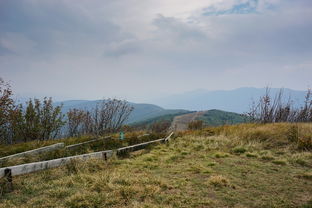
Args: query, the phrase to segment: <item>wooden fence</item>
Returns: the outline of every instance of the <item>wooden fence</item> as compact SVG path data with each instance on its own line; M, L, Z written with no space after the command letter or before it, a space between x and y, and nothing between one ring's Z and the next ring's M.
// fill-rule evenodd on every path
M105 160L113 156L113 150L105 150L107 151L103 151L85 154L56 159L45 161L36 162L19 165L1 168L0 169L0 178L5 177L7 177L8 181L12 180L12 176L16 176L19 175L38 171L47 169L52 168L58 167L67 163L74 159L80 159L84 160L90 158L102 158ZM143 149L148 146L156 143L169 141L169 140L173 134L172 132L168 137L161 139L159 139L135 145L120 148L116 150L116 155L120 155L126 152L131 152Z
M23 152L12 155L11 155L4 157L0 158L0 163L4 161L6 161L14 158L23 157L28 155L32 155L37 154L44 152L52 151L56 149L59 149L64 147L64 143L59 143L55 144L39 148Z
M111 138L111 136L109 136L102 138L94 139L84 142L71 145L66 146L65 148L68 149L74 149L81 146L92 143L103 140Z

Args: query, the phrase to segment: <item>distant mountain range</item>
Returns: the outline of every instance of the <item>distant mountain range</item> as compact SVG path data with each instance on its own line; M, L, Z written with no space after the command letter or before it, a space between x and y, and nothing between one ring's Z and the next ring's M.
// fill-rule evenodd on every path
M158 100L154 100L153 103L154 103L165 108L174 108L192 110L199 111L213 109L219 109L221 110L239 113L243 113L248 111L252 100L258 101L260 96L264 95L265 91L265 88L257 88L245 87L232 90L220 90L214 91L202 90L198 90L170 96ZM299 105L303 104L306 93L306 91L301 91L293 90L285 88L284 91L285 98L291 97L295 105ZM281 89L276 88L272 88L270 91L273 96Z
M133 123L142 121L150 119L161 116L178 114L185 113L189 112L190 111L179 109L165 109L156 105L150 104L146 104L130 103L130 105L134 107L134 109L126 123ZM101 100L95 100L91 101L87 100L67 100L69 101L55 102L54 105L58 105L62 104L63 105L62 109L63 113L65 113L74 108L79 109L86 110L90 110L96 107L97 103L101 102L99 101Z
M191 113L195 111L205 111L213 109L217 109L225 111L226 115L219 112L222 111L210 111L203 116L200 120L204 120L207 124L212 125L226 121L227 123L230 121L236 124L236 120L240 121L237 115L228 114L228 112L243 113L247 112L253 100L258 101L260 96L263 96L265 92L265 88L249 88L245 87L232 90L220 90L216 91L198 90L181 94L175 95L158 100L152 101L158 105L150 104L130 103L134 108L127 122L129 124L144 122L151 123L160 120L166 119L172 120L175 116L183 114ZM66 100L68 101L56 102L53 104L58 105L63 104L62 110L64 114L73 108L88 110L93 109L100 100ZM290 96L294 102L295 105L303 104L306 93L306 91L299 91L288 89L284 89L284 93L286 100ZM276 88L272 88L270 92L273 96L280 90ZM29 99L19 99L20 103L25 103L23 102ZM216 122L212 120L217 119ZM235 119L231 117L235 116Z

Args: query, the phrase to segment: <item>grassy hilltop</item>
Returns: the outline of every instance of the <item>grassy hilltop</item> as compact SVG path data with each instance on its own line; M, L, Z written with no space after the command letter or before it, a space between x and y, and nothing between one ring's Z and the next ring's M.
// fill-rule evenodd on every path
M14 191L3 195L0 199L0 207L115 207L238 207L312 207L312 124L293 124L282 123L278 124L244 124L231 126L213 127L196 131L189 131L179 134L167 144L162 144L149 149L134 153L125 158L114 158L106 162L99 160L90 160L86 162L75 161L63 167L35 173L14 178Z

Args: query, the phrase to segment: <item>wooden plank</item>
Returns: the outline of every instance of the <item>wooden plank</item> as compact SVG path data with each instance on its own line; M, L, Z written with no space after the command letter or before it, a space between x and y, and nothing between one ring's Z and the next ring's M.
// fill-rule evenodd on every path
M146 137L144 136L149 136L151 134L144 134L139 136L136 138Z
M0 168L0 178L5 176L5 170L10 168L12 176L16 176L19 175L38 171L46 169L58 167L67 163L74 159L82 159L84 160L90 158L101 158L106 159L112 156L113 152L112 150L106 150L108 151L103 151L74 156L50 160L46 161L36 162L25 164L14 166L2 168Z
M28 155L32 155L44 152L52 151L58 149L62 148L64 147L64 143L58 143L56 144L55 144L39 148L23 152L12 155L11 155L4 157L0 158L0 162L1 162L15 158L19 157L23 157Z
M142 149L143 149L147 146L154 143L160 142L164 142L165 141L164 137L163 139L160 139L151 141L138 144L125 147L124 147L117 149L117 155L121 154L125 152L131 152L136 151Z
M175 133L173 132L171 132L168 137L165 138L165 140L166 142L170 140L172 135Z
M75 144L66 146L65 148L68 149L73 149L78 147L81 146L95 142L102 140L112 138L110 136L102 138L94 139L84 142Z
M125 152L131 152L143 149L147 146L154 143L163 142L169 141L169 140L173 134L173 131L168 137L164 138L151 141L138 144L130 146L124 147L117 149L117 155L123 154Z

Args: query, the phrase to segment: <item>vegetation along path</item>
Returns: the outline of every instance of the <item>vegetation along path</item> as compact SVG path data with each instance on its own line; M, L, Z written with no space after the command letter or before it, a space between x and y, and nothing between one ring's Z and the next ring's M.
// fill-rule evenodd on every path
M181 115L174 117L173 121L171 125L170 130L175 131L183 131L188 129L188 124L193 121L197 118L203 115L204 115L205 111L197 111L199 112L190 113Z

